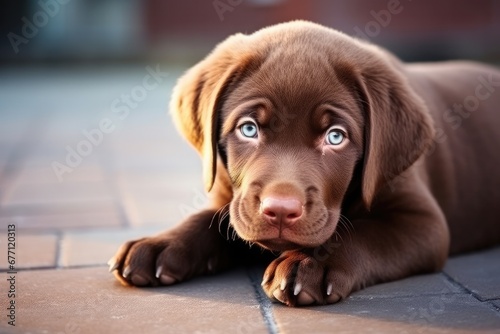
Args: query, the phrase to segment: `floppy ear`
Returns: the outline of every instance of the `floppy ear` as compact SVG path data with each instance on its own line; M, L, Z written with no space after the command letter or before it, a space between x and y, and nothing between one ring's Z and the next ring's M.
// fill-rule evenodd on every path
M242 42L244 35L238 34L230 37L219 45L210 55L186 72L178 81L171 98L170 107L176 126L183 136L192 144L202 157L203 163L203 175L205 187L208 193L214 184L217 165L217 146L220 112L225 94L230 84L235 81L243 58Z
M420 157L431 142L434 135L433 123L424 102L413 90L400 72L402 70L387 62L376 62L369 67L361 70L361 87L360 91L365 109L365 152L363 164L362 191L363 200L367 208L369 208L377 192L410 166Z

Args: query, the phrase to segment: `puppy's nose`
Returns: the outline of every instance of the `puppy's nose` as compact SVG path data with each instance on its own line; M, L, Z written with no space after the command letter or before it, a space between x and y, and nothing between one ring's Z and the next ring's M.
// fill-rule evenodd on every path
M294 198L281 198L267 197L262 200L260 209L261 213L265 219L269 222L273 224L278 224L291 225L300 219L303 213L303 208L302 203L298 200Z

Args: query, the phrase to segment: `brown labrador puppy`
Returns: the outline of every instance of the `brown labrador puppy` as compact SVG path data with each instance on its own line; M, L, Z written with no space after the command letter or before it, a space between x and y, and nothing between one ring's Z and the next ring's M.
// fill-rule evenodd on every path
M267 267L262 284L268 296L288 305L333 303L368 285L441 269L449 255L500 243L500 71L488 66L466 62L423 64L403 64L387 51L316 24L298 21L265 28L251 35L235 34L222 43L205 59L188 71L179 81L173 95L171 108L180 131L202 156L205 184L211 196L211 207L187 219L174 229L155 236L125 243L110 262L111 269L122 283L140 286L169 285L199 275L220 271L251 256L248 245L241 246L241 240L282 254ZM226 235L232 227L239 237L228 241Z

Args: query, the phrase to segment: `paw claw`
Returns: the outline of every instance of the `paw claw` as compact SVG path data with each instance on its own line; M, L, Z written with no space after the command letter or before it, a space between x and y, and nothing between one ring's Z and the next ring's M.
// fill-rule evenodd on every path
M268 283L270 279L270 275L264 275L263 279L261 283L261 286L263 286Z
M283 292L281 290L277 289L273 292L273 297L278 301L282 303L284 303Z
M312 257L306 252L301 250L284 252L279 258L270 263L266 269L262 284L262 288L268 297L289 306L320 304L330 304L337 303L348 295L353 283L353 279L348 275L349 269L342 266L335 268L338 264L332 257L331 262L321 262Z
M296 296L301 292L302 288L302 284L298 283L296 283L294 290L294 296Z
M119 265L117 262L115 262L114 258L113 258L109 260L107 264L108 264L109 268L109 272L113 272L114 270L118 269Z
M126 279L130 274L131 272L131 268L128 266L123 270L122 277Z
M327 287L327 293L326 291L327 296L330 296L332 292L333 286L332 282L331 284L330 282Z
M280 290L283 291L285 290L287 284L287 280L285 279L286 278L282 279L280 286Z
M160 278L163 268L160 264L157 269L155 275L156 278Z

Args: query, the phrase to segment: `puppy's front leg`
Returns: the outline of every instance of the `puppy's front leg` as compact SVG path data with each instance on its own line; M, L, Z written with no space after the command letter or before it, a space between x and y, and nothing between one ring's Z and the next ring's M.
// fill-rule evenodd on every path
M300 305L334 303L346 297L352 292L375 283L395 280L419 273L430 272L441 269L447 257L449 242L448 230L443 216L436 205L427 205L421 202L416 204L414 200L412 206L394 206L381 215L375 214L373 218L352 221L352 227L348 230L339 228L336 235L319 247L312 249L304 249L285 252L268 266L263 279L263 288L268 296L290 306Z
M216 210L207 209L191 216L175 228L155 236L130 241L122 245L110 262L110 268L114 273L116 278L125 285L148 286L168 285L188 279L195 276L216 272L229 267L234 253L229 250L230 246L225 233L219 233L219 215Z

